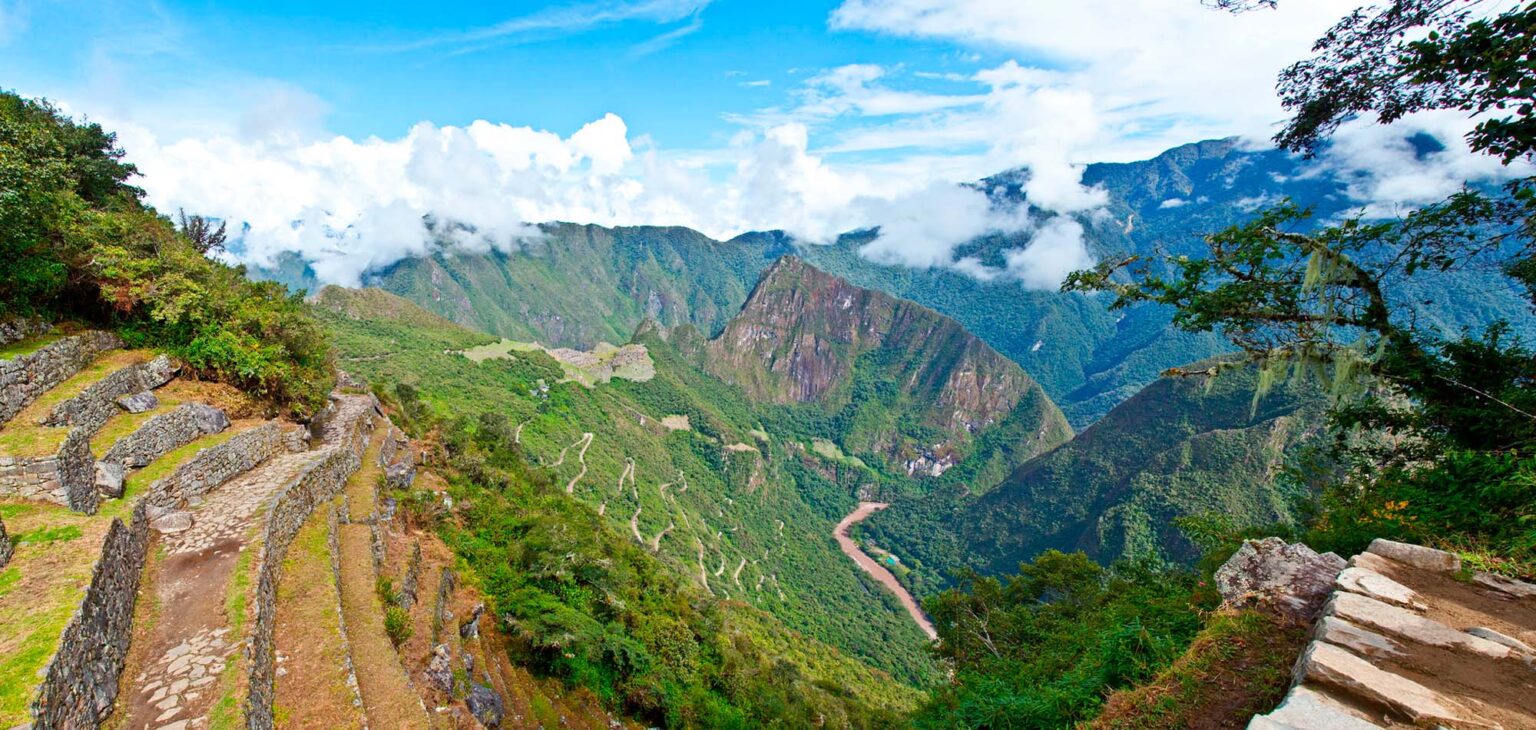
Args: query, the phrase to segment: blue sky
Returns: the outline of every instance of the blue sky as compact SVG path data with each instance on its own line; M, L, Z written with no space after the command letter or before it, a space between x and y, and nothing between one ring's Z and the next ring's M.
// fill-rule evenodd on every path
M240 257L260 264L285 251L299 252L328 280L355 284L366 271L426 250L423 215L460 220L477 232L456 243L469 250L522 246L541 222L687 225L719 238L776 227L814 244L855 228L880 227L882 239L865 254L896 265L943 266L1048 288L1066 271L1087 263L1079 230L991 208L980 193L954 185L1018 166L1032 170L1026 193L1043 210L1089 217L1103 202L1102 193L1079 185L1082 163L1146 158L1178 144L1239 134L1262 144L1284 117L1272 91L1276 72L1306 55L1313 40L1354 5L1353 0L1309 0L1233 17L1192 0L557 0L538 2L394 2L0 0L0 86L53 99L71 114L88 116L117 131L154 205L181 208L241 223ZM1015 271L984 271L952 255L966 238L1002 229L1038 236L1042 245ZM1349 164L1405 170L1399 146L1363 142ZM1414 173L1436 184L1396 185L1417 196L1457 181ZM1466 120L1430 120L1452 142Z
M826 22L835 2L689 2L635 3L634 17L584 25L577 21L625 3L502 3L282 2L34 2L11 5L9 42L0 48L1 82L29 93L57 95L89 111L91 95L176 95L179 86L278 80L314 95L324 103L326 130L355 137L398 135L422 119L445 125L487 119L569 132L611 111L665 147L700 147L722 142L740 129L722 116L787 103L798 86L820 70L856 63L904 66L928 72L968 74L1005 54L933 40L891 39L867 32L830 32ZM913 86L938 92L973 85L912 77ZM545 27L490 36L496 25L521 20ZM467 40L478 31L490 37Z

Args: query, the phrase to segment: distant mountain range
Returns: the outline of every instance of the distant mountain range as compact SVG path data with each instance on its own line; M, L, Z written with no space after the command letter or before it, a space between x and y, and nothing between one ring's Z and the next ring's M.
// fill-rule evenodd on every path
M1103 297L1029 290L1010 280L982 281L948 268L918 269L873 263L858 254L875 232L853 232L827 246L800 244L780 232L751 233L723 242L677 227L606 227L560 223L542 226L544 237L513 253L464 254L445 249L427 257L406 259L371 275L367 284L395 292L456 323L506 337L585 349L599 341L622 342L648 317L668 328L689 322L713 338L742 305L766 267L788 252L853 284L917 302L950 317L1025 370L1061 408L1074 428L1085 428L1171 367L1219 354L1227 348L1220 336L1174 331L1167 311L1152 306L1111 313ZM1235 139L1183 145L1144 162L1087 165L1082 183L1107 191L1107 205L1082 217L1088 250L1097 257L1155 252L1197 253L1203 236L1242 220L1257 207L1287 198L1314 209L1319 220L1349 212L1360 205L1347 194L1348 180L1280 150L1248 150ZM1536 333L1536 323L1515 286L1495 272L1446 275L1408 287L1407 305L1416 309L1421 325L1449 333L1476 329L1499 317L1515 321L1517 332ZM1027 245L1026 234L988 236L963 245L956 253L998 267L1006 250ZM313 273L294 255L272 268L251 271L253 277L276 279L294 288L316 289ZM1015 169L980 182L995 198L1027 203L1020 189L1029 172Z

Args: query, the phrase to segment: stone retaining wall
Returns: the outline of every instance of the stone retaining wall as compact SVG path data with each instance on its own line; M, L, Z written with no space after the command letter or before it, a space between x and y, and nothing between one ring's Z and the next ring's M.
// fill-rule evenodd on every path
M115 518L103 542L86 595L62 635L58 649L44 671L44 677L31 707L34 730L98 727L112 710L130 643L135 602L149 543L149 520L142 502L134 511L129 524Z
M114 401L119 397L155 389L170 381L177 369L167 356L160 355L147 362L127 366L116 371L88 387L80 393L56 406L43 424L51 426L70 426L87 429L89 433L97 432L112 416L122 413L122 408Z
M14 546L5 528L3 521L0 521L0 568L4 568L8 563L13 553Z
M354 707L361 709L363 704L351 652L349 635L342 603L342 578L341 574L339 536L340 526L347 513L344 495L339 504L328 513L327 535L329 564L331 568L336 601L335 606L337 617L347 684L352 694Z
M90 452L90 432L77 427L70 431L57 453L40 457L16 457L0 456L0 496L22 499L52 502L92 515L99 505L95 485L94 460Z
M33 319L19 319L0 322L0 346L5 346L29 337L45 334L53 329L52 324L41 320Z
M201 496L234 476L246 472L271 456L286 450L286 438L278 422L271 421L234 436L223 443L200 451L170 474L151 485L142 501L161 509L179 509L188 499Z
M160 456L204 436L221 432L230 425L229 420L221 410L201 403L186 403L166 413L157 415L145 421L133 432L114 443L102 458L103 461L120 464L127 468L139 468L147 465Z
M322 436L326 444L322 456L273 498L264 530L250 641L247 652L249 670L248 689L245 705L246 724L249 730L272 730L274 726L275 673L276 665L273 635L276 614L277 590L286 553L298 531L321 503L342 492L349 477L359 468L374 424L372 417L377 411L377 401L370 396L344 396L336 400L337 407L323 427Z
M271 730L274 726L273 708L276 664L273 637L277 599L277 589L286 553L298 531L319 504L340 492L350 474L358 468L360 460L351 449L332 446L324 449L322 456L275 496L267 517L254 604L251 638L248 648L249 684L246 702L246 724L252 730Z
M24 408L46 392L74 375L95 359L100 352L122 347L122 341L116 335L98 331L91 331L58 340L30 354L6 360L0 360L0 424L4 424L13 418Z

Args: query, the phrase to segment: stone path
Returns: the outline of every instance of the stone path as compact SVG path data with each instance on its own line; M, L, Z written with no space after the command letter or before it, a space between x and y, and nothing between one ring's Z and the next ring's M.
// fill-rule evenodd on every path
M125 727L179 730L207 727L208 713L222 685L217 680L238 655L243 641L225 610L227 593L241 554L247 550L265 516L266 505L276 493L323 452L302 452L275 456L250 471L224 483L191 510L192 524L188 529L163 535L160 543L164 558L144 594L157 603L154 623L133 651L142 669L120 699Z
M1536 586L1482 573L1464 576L1457 555L1424 547L1376 539L1365 553L1355 556L1334 580L1331 594L1313 630L1312 640L1294 667L1294 687L1283 704L1272 713L1252 719L1250 730L1332 729L1357 730L1397 727L1445 727L1459 730L1536 728Z

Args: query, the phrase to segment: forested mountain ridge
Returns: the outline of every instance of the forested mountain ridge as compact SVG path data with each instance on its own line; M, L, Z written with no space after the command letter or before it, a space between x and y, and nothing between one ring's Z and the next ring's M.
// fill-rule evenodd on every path
M1030 374L1080 431L1156 378L1166 369L1220 354L1231 347L1215 333L1192 333L1170 327L1171 310L1149 305L1111 313L1106 297L1028 289L1006 275L986 282L951 268L920 268L874 263L858 252L877 235L874 231L852 232L827 245L807 244L778 231L745 234L720 242L688 229L673 227L605 227L559 223L540 226L541 233L508 252L467 253L442 246L429 256L403 260L365 277L365 283L395 292L452 321L496 335L586 349L600 341L622 342L648 317L668 328L690 322L711 338L741 306L765 269L789 252L854 285L918 302L951 318ZM1314 209L1314 220L1328 220L1361 208L1349 173L1273 148L1260 149L1235 138L1184 144L1145 161L1085 165L1082 184L1104 189L1108 200L1102 208L1079 217L1088 251L1095 257L1199 252L1205 236L1250 217L1257 208L1286 199ZM1522 303L1519 287L1495 272L1459 272L1407 283L1400 303L1417 311L1423 326L1449 336L1480 329L1499 317L1513 321L1517 332L1536 333L1536 320ZM955 250L991 266L1004 266L1003 252L1028 245L1030 232L981 237ZM1021 191L1028 170L1006 171L976 183L1004 205L1028 204ZM293 288L318 288L302 260L290 257L271 269L252 269L252 276L278 279ZM1433 151L1433 139L1416 139L1426 152Z
M963 447L977 434L995 425L1021 407L1017 418L1031 423L1026 442L1015 446L1020 459L1047 451L1071 437L1071 430L1057 408L1024 371L943 315L911 302L853 286L794 257L782 258L766 271L742 309L701 352L703 369L744 389L758 401L777 404L818 403L841 423L837 440L845 451L882 455L907 473L937 476L959 461Z

